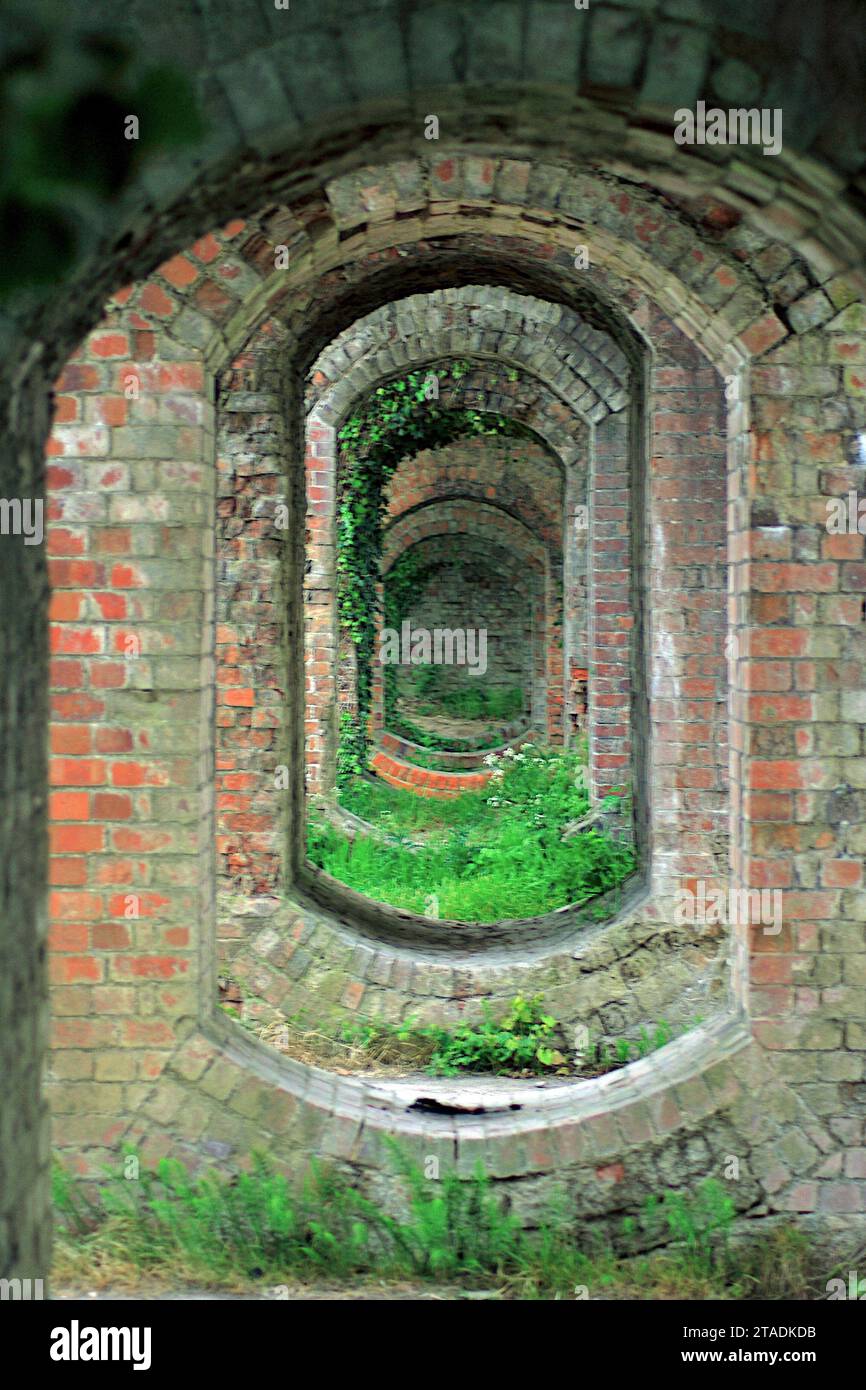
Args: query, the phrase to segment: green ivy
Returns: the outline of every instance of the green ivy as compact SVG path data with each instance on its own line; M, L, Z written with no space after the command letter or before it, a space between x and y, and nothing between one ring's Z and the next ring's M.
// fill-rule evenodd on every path
M357 717L343 719L337 762L337 785L342 787L348 778L368 766L367 726L370 713L377 610L387 486L401 461L423 450L439 448L462 437L485 435L529 437L529 431L518 423L496 413L441 407L436 398L428 398L430 379L436 377L440 386L460 380L471 368L467 361L454 361L437 369L412 372L376 389L346 421L338 435L341 452L341 482L337 511L337 561L339 614L342 627L356 646L357 684Z

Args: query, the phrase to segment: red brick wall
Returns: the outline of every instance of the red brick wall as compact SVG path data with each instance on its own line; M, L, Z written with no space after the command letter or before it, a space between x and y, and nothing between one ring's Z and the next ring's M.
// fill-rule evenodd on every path
M655 559L649 571L649 643L653 674L649 712L656 748L652 778L656 859L673 874L724 881L727 872L729 799L727 599L726 429L724 383L696 347L657 310L648 320L656 350L652 400L649 484L650 505L658 527Z
M269 319L221 377L217 423L216 618L216 762L217 871L221 892L252 896L274 893L286 879L285 836L285 799L275 782L277 768L286 764L287 705L285 559L287 535L284 480L286 444L284 388L280 365L286 339L284 327ZM230 933L230 925L222 919L220 931Z

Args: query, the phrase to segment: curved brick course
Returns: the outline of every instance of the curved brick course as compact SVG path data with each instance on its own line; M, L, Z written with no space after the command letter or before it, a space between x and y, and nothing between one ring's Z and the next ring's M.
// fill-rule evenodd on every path
M531 439L504 444L486 436L461 441L437 450L420 452L399 465L389 485L387 495L387 519L392 522L405 513L430 503L453 498L492 503L521 522L559 559L563 545L563 474L557 460Z
M392 372L395 360L407 362L457 356L488 356L496 361L495 374L502 379L502 363L525 370L567 396L579 416L597 424L608 414L622 410L628 401L629 367L626 357L607 332L603 332L565 307L481 284L411 296L386 305L359 320L330 344L315 361L307 401L324 419L344 416L357 395ZM352 363L352 379L345 378L347 359ZM508 393L507 377L499 388Z
M393 754L377 749L371 757L370 766L377 775L394 787L432 798L454 798L463 792L479 790L489 781L490 772L467 772L426 769L408 761L396 758Z

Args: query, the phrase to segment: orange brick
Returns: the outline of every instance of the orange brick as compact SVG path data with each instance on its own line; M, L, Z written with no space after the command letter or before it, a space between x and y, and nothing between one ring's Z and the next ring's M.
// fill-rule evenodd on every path
M87 820L89 812L89 794L85 792L52 792L49 797L49 815L52 820L60 821L77 820Z
M158 273L175 287L181 289L187 287L195 281L200 272L184 255L177 255L158 267Z
M120 357L129 356L130 348L128 337L124 334L116 333L98 333L91 336L89 344L90 353L98 357Z
M49 832L52 853L87 853L103 850L105 840L105 829L100 825L51 825ZM86 810L87 793L73 795L82 795L85 802L85 816Z
M67 786L90 786L104 783L106 779L106 764L100 760L83 758L57 758L50 761L50 780L52 785Z
M64 724L60 725L54 724L50 730L50 745L52 753L63 754L85 754L91 751L92 736L90 727L85 725Z
M52 920L70 921L91 921L97 919L103 913L103 900L101 895L84 892L67 892L58 890L49 895L49 914Z

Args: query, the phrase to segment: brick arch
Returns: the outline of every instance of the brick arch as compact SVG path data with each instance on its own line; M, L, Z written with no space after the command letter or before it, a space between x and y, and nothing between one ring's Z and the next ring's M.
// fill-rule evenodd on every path
M510 585L517 584L527 568L535 575L543 575L548 566L549 556L546 547L530 532L524 536L524 546L519 550L511 549L512 529L504 531L497 530L497 523L504 512L493 504L466 512L458 499L441 499L425 504L400 518L385 535L391 538L383 568L384 580L405 553L422 546L431 563L460 554L460 547L448 543L459 537L468 543L467 553L475 557L481 554L489 555Z
M563 471L560 462L540 443L530 439L504 440L483 436L463 439L435 450L423 450L400 463L389 483L387 497L387 517L392 521L405 512L442 498L474 499L480 502L490 501L522 523L537 535L560 563L564 546L562 516ZM479 393L480 400L486 403L486 396Z
M810 1110L809 1083L784 1088L772 1063L771 1050L809 1051L808 1025L791 1014L770 1013L770 1001L758 998L755 1032L762 1046L746 1047L742 1023L737 1018L710 1025L668 1053L664 1077L652 1064L640 1064L618 1082L615 1099L610 1088L591 1083L566 1095L554 1094L544 1115L539 1106L511 1120L506 1143L496 1121L479 1137L457 1123L427 1128L422 1143L429 1145L431 1136L452 1147L456 1138L462 1171L470 1171L475 1143L496 1148L497 1170L505 1175L567 1173L579 1193L579 1210L614 1211L636 1198L617 1190L608 1200L593 1176L598 1165L623 1156L638 1185L653 1182L667 1160L700 1129L711 1139L713 1153L747 1139L755 1199L767 1198L776 1210L821 1201L829 1210L845 1196L838 1183L824 1177L819 1159L803 1150L780 1175L771 1152L781 1094L801 1133L818 1151L835 1147L829 1125ZM406 1125L391 1111L385 1117L368 1102L363 1088L345 1078L334 1084L327 1100L305 1099L311 1079L307 1069L286 1065L277 1084L252 1045L220 1030L218 1019L200 1029L194 1022L196 991L183 995L183 979L169 987L149 986L180 1029L164 1041L164 1073L139 1109L131 1098L119 1124L121 1133L146 1137L151 1147L204 1153L203 1144L227 1142L237 1150L266 1142L286 1154L280 1138L294 1137L293 1117L302 1106L308 1143L322 1152L358 1159L357 1138L363 1122L368 1137L383 1129L404 1131ZM764 541L748 510L766 479L759 468L748 475L742 457L732 455L735 518L743 533L735 590L738 630L766 638L768 633L797 630L787 610L754 622L745 615L752 562L758 587L780 577L774 568L785 559L757 560L756 548ZM115 1141L99 1111L74 1098L75 1085L66 1085L71 1100L80 1107L62 1139L91 1151ZM773 396L776 367L771 364L752 372L753 406L758 412ZM742 833L735 848L734 878L749 882L752 844ZM751 345L766 352L778 328L764 316L748 321L756 327ZM790 936L766 953L785 972L793 943ZM711 347L721 355L732 323L721 313ZM819 773L805 753L797 774L800 788ZM760 716L744 711L738 719L742 735L749 735ZM740 831L759 808L737 802ZM832 904L824 901L791 904L818 916ZM294 944L304 951L311 935L302 919ZM751 771L751 751L743 747L740 781ZM157 776L187 777L190 770L153 768ZM791 382L808 401L811 382L798 377ZM827 573L809 566L809 576L826 588ZM761 418L771 436L777 423L769 411ZM743 655L741 671L752 673L752 650ZM334 930L333 922L315 922L312 932ZM787 984L779 984L780 1003L788 1009ZM830 1046L839 1046L837 1013ZM125 980L121 952L112 963ZM134 567L126 563L116 577L121 582ZM525 1162L509 1145L525 1144ZM740 980L747 963L744 950L739 961ZM845 999L827 1005L844 1010ZM186 477L187 490L200 478ZM752 1125L761 1120L758 1140ZM773 770L755 767L761 777ZM154 790L139 793L143 802ZM688 301L682 319L689 322Z
M693 333L699 326L703 345L721 354L721 360L726 361L728 366L741 360L736 354L742 351L730 340L731 330L727 324L723 333L712 329L703 311L693 313L690 305L688 314L682 315L683 294L681 290L674 294L662 286L663 297L679 305L678 316ZM719 264L716 258L709 258L700 253L696 257L701 266L701 275L711 274L713 279L713 295L718 298L716 286L722 287L723 311L728 299L728 290L733 296L738 272L729 265L716 269L712 267ZM773 342L780 332L786 331L777 316L769 315L754 324L755 341L762 345ZM738 302L737 313L754 313L755 298L743 293ZM623 303L635 303L634 292L619 291ZM665 798L672 807L675 816L682 815L682 810L674 798ZM624 202L629 205L624 195L618 199L617 210L622 215ZM721 351L727 336L729 347ZM665 274L654 277L664 282ZM599 756L606 756L605 751L600 747ZM604 221L603 208L599 220ZM545 234L551 235L549 227ZM687 295L686 304L691 305ZM657 221L652 230L657 230ZM602 240L600 244L605 250Z
M491 507L518 522L539 543L545 574L535 629L533 667L536 673L532 717L536 728L553 744L565 743L570 727L571 693L568 683L569 660L577 666L581 653L576 647L585 637L585 589L575 573L579 558L569 540L569 519L561 465L541 446L528 441L501 441L485 437L463 441L409 458L397 468L388 489L387 536L392 538L397 525L411 513L413 525L428 523L436 514L437 503L457 503L453 524L469 535L465 525L467 502L481 525L486 526ZM563 551L572 586L566 589L563 580ZM475 374L470 372L465 386L475 395ZM529 547L517 554L526 555L529 564ZM479 390L479 403L486 399Z
M180 270L176 267L172 269L171 274L175 275L178 279L180 276ZM212 248L209 246L206 248L199 248L204 254L208 254ZM187 271L183 271L184 275L188 273Z
M593 429L628 403L630 366L612 337L562 305L505 292L501 307L493 303L496 292L487 285L469 285L401 298L358 320L319 355L308 377L307 476L314 480L317 513L308 587L326 602L311 609L307 643L308 686L312 680L314 707L307 734L306 757L309 789L327 793L333 783L337 735L334 721L340 662L352 653L328 641L327 630L336 631L336 616L325 595L333 588L334 555L327 524L328 491L335 506L338 466L334 430L358 397L388 375L457 355L472 361L474 376L445 388L441 403L446 406L479 405L527 422L566 464L562 545L567 589L564 671L549 687L558 715L544 721L556 741L573 734L583 705L585 672L589 664L586 636L587 555L578 544L573 524L578 508L588 505L587 477ZM619 687L602 717L609 724L591 746L591 777L601 794L630 762L630 706L624 666ZM606 605L603 592L595 617L599 652L606 648L609 629L619 625L622 615ZM610 676L626 655L620 651L605 651ZM626 469L608 481L623 494L630 485ZM618 695L617 724L612 723L614 697ZM508 377L516 372L518 389L514 390ZM351 702L350 679L342 692Z
M581 465L580 477L567 472L563 544L568 585L564 696L560 697L559 723L571 734L583 696L583 673L586 669L586 557L576 545L572 521L577 507L585 505L589 436L579 422L599 425L612 411L622 411L628 400L629 363L611 337L565 306L472 284L399 299L357 320L318 356L308 377L308 476L313 478L316 495L336 488L337 456L332 433L358 396L394 372L462 354L475 363L475 379L446 388L441 404L456 407L485 400L487 407L527 423L556 451L567 467ZM336 631L336 615L317 602L308 624L307 667L317 669L312 678L315 709L308 728L306 754L310 790L326 792L332 784L336 755L336 732L332 718L338 683L338 649L328 641L328 630ZM332 587L333 551L326 522L327 504L323 499L313 540L309 586L319 599ZM624 712L620 726L598 754L597 782L601 788L610 775L601 762L618 758L627 763L628 716ZM536 381L535 401L512 390L506 373L517 371L518 383ZM603 638L610 620L602 607L597 620Z
M543 382L551 381L580 417L596 424L608 414L624 409L628 400L629 364L615 340L569 308L482 284L413 295L384 305L353 323L319 355L312 370L307 399L315 410L320 397L328 393L327 410L316 411L319 419L339 418L346 413L360 387L372 384L393 370L392 344L407 361L455 356L463 349L474 357L487 356L530 373ZM351 382L343 375L350 347L352 366Z
M485 572L493 577L497 586L522 599L523 627L521 632L519 610L514 624L504 630L501 624L487 635L488 660L493 664L498 643L504 639L509 647L518 643L525 661L520 680L530 697L530 715L539 731L546 727L547 672L550 638L547 629L558 617L554 611L556 599L551 593L549 556L545 547L528 545L523 552L510 549L509 536L496 529L496 507L492 513L477 510L471 521L456 508L442 513L435 501L414 511L411 524L389 547L388 564L383 574L383 585L387 587L389 574L399 559L408 552L414 552L426 566L461 564L465 560L483 565ZM437 616L433 602L433 625L447 627L456 625ZM491 626L491 617L482 611L481 625ZM413 607L412 614L417 622L423 621ZM473 625L464 618L463 625Z
M362 356L340 374L340 385L345 386L346 375L356 401L370 385L398 375L402 371L433 369L459 357L468 364L466 375L458 381L447 380L440 384L439 402L444 408L459 409L483 406L490 411L509 416L537 436L567 469L586 460L589 427L578 410L582 383L575 378L567 379L567 389L553 389L537 372L503 358L478 356L473 344L471 323L464 324L465 336L437 337L436 344L442 355L430 350L430 343L410 347L401 342L399 356L393 355L379 366L387 368L385 377L370 376L369 357L379 355L378 348ZM315 395L308 391L309 419L320 428L335 428L342 417L335 409L327 385L321 383ZM491 350L495 348L495 337L489 341Z
M788 111L793 150L814 152L767 186L767 160L752 148L680 148L659 133L673 128L673 111L660 110L651 76L669 68L668 18L649 13L623 61L606 64L607 26L622 21L615 8L600 0L597 17L553 14L547 0L531 0L524 41L516 33L517 0L503 0L494 40L490 16L438 1L424 18L406 15L409 52L440 24L456 25L462 41L437 44L440 84L435 89L444 135L436 189L443 203L456 194L481 205L494 193L510 209L570 196L571 167L592 161L663 192L670 206L715 229L745 226L747 248L774 237L798 247L821 283L849 269L857 276L865 221L845 189L854 187L863 156L852 144L862 78L856 67L851 84L838 83L839 54L805 52L805 31L753 43L766 22L726 15L724 24L709 6L686 27L702 56L695 65L691 45L684 45L677 60L689 91L722 70L731 34L746 33L756 66L755 86L773 105L773 85L785 87L795 53L800 89ZM87 260L73 284L69 304L54 303L41 317L45 340L56 345L57 357L44 362L48 374L92 322L119 279L146 275L167 256L215 224L227 203L245 217L260 206L263 176L276 197L338 175L350 181L356 168L364 171L339 202L345 228L378 225L396 200L407 214L418 208L418 194L405 170L407 150L425 150L420 130L429 66L403 52L388 76L388 124L370 118L371 83L358 57L346 57L354 76L348 77L310 15L281 24L273 44L260 31L239 41L238 25L214 17L204 33L196 16L168 33L126 18L145 51L195 51L189 67L201 72L202 100L217 129L204 151L180 152L151 178L146 197L157 200L159 213L144 235L141 211L144 184L104 223L100 257ZM366 51L370 35L395 42L400 14L366 18L358 51ZM320 50L329 79L327 96L314 84L297 54ZM550 83L550 45L540 35L561 24L561 83ZM509 83L490 80L504 51L498 26L503 16L508 22ZM447 143L451 112L459 112L460 138L477 147L470 155ZM376 175L391 158L400 172L385 183ZM469 69L461 71L457 53L478 54ZM604 69L605 103L599 107L595 87ZM832 103L804 95L811 87L819 97L834 91ZM636 93L633 78L642 71L647 83ZM509 157L515 149L539 152L520 159ZM858 26L850 19L853 58ZM305 93L296 106L286 89ZM327 126L327 152L317 142ZM532 173L536 157L545 173ZM672 246L660 251L676 260Z
M204 20L194 14L158 23L127 15L125 22L146 55L163 52L201 73L201 101L213 128L205 146L182 152L140 184L102 226L103 264L85 263L71 289L81 315L76 323L66 305L54 305L53 323L68 319L70 336L58 342L59 361L89 312L92 322L121 275L141 276L216 222L228 201L243 216L260 206L262 178L273 190L300 189L349 167L364 168L356 197L345 197L341 211L350 225L378 224L396 197L414 211L415 191L404 173L384 184L367 171L389 159L405 164L407 149L423 148L421 108L434 98L445 142L456 113L462 141L477 148L468 158L467 198L483 201L493 190L510 209L540 195L528 177L531 159L507 158L514 149L534 151L549 162L551 193L561 192L569 164L609 166L635 182L647 182L693 214L800 243L818 273L837 272L858 266L865 225L853 191L864 159L852 135L861 120L858 12L845 15L850 43L814 42L813 33L835 36L830 0L815 7L824 29L792 29L787 17L781 42L776 16L724 15L707 3L684 25L650 12L616 61L607 57L623 22L615 6L599 0L596 15L555 14L546 0L502 0L495 13L436 0L422 16L403 0L387 16L340 9L340 20L352 24L352 42L336 49L329 14L275 15L238 24L227 0L221 0ZM660 85L681 83L681 101L700 92L712 99L734 35L749 46L757 103L773 106L778 90L788 90L786 126L798 166L767 187L767 160L749 147L680 148L662 136L673 128L673 107L659 106ZM449 150L442 153L439 183L443 201L458 188ZM158 212L145 236L140 209L145 197ZM386 81L366 55L391 54ZM851 81L839 82L839 64L848 61ZM786 199L786 184L800 195L794 207ZM327 73L325 88L312 76Z
M307 431L308 494L316 497L317 530L308 549L308 589L318 600L307 623L308 688L315 692L308 709L307 748L308 789L327 793L333 783L338 725L334 716L337 706L350 715L354 709L353 679L341 673L353 669L351 644L337 641L334 554L326 517L334 513L340 462L330 421L338 422L359 389L370 390L379 377L369 374L393 364L377 347L379 331L393 336L394 322L373 314L345 334L335 348L319 358L311 371ZM443 386L438 405L447 409L482 408L502 414L536 429L554 466L561 476L557 515L541 526L554 566L546 582L546 592L562 584L563 551L570 580L566 601L568 616L565 671L581 667L585 619L585 558L576 552L571 522L576 507L586 501L587 428L575 418L569 431L562 421L569 416L560 399L524 370L505 369L500 363L472 357L466 377ZM546 655L534 657L540 675L534 711L540 724L558 744L572 725L568 715L577 698L577 680L566 681L561 647L552 645ZM468 300L466 317L451 316L446 335L427 345L423 318L417 341L405 339L399 344L406 370L432 365L426 354L417 362L414 354L428 346L444 349L447 341L455 355L478 351L477 334L469 317L473 300ZM502 496L498 504L528 522L526 500ZM416 296L415 310L433 314L441 312L434 297ZM551 434L572 462L567 470L548 445ZM328 377L348 355L353 365L339 374L332 389ZM381 728L381 684L377 682L374 727ZM523 311L544 314L546 308L526 297ZM550 640L561 637L561 616L550 625ZM391 483L392 493L410 460L404 461ZM359 341L371 346L361 357L353 347ZM525 327L525 320L513 318L512 328ZM398 302L402 323L407 301ZM490 501L490 487L479 500ZM530 521L541 524L537 511ZM625 377L625 359L618 358ZM474 288L473 297L486 293Z
M504 261L519 242L527 240L561 248L551 255L557 277L572 264L567 250L574 234L572 205L592 220L598 266L587 278L596 294L628 316L639 297L629 283L648 289L719 366L736 366L754 351L763 352L786 335L785 323L766 311L770 298L761 286L774 287L780 261L796 284L797 255L775 244L769 235L738 236L738 224L720 236L714 222L707 224L711 233L684 222L673 212L662 213L646 194L589 176L562 175L558 182L540 180L537 206L552 218L541 227L524 214L512 227L513 239L489 233L490 223L475 214L496 206L493 190L501 162L493 159L488 193L446 220L438 209L436 165L424 160L412 169L411 197L421 208L411 222L400 219L404 204L394 195L395 244L403 244L403 261L437 228L451 241L465 228L486 226L489 234L479 239ZM322 234L313 240L288 208L276 209L243 225L236 219L220 234L200 238L190 256L167 262L168 274L158 273L156 283L166 300L149 295L157 310L138 309L145 333L165 323L187 299L217 331L208 357L225 360L243 344L266 304L282 301L311 269L326 272L346 260ZM333 222L335 232L344 234L365 227L363 202L357 189L367 181L386 188L392 180L388 167L381 167L328 184L319 206L305 212L319 223ZM273 272L273 249L280 236L291 236L299 270ZM409 266L391 266L380 257L368 283L379 283L384 298ZM457 156L450 160L449 182L458 195L472 186L472 162ZM336 314L341 291L352 283L334 274L321 301L326 319ZM702 306L701 284L711 291L712 308ZM189 317L183 326L193 347L195 321ZM385 223L377 222L376 241L384 242ZM728 324L725 309L737 303ZM534 205L527 200L521 206L530 213ZM725 327L713 328L714 316ZM573 275L575 293L581 277Z
M613 684L603 694L605 705L605 716L610 723L606 729L601 729L593 753L611 769L606 775L615 782L620 779L623 762L625 756L615 742L627 733L627 727L610 707L617 703L622 704L623 691ZM700 779L700 786L707 787L706 773L701 769L696 773L696 782L685 782L685 773L681 784L675 784L672 780L670 785L664 787L665 794L657 814L659 818L667 816L669 820L669 828L666 833L669 840L676 839L680 833L679 822L690 817L694 807L685 803L695 801L690 792L684 794L680 791L679 786L692 787ZM699 856L683 854L680 849L664 858L659 854L658 863L663 866L665 872L680 872L687 867L696 873L701 862ZM622 487L623 475L621 469L618 475L609 462L606 466L607 482L614 490ZM713 739L712 732L707 740L707 751L715 750L712 755L717 759L724 754L724 740ZM627 606L617 594L612 593L610 608L616 621L621 621L619 616ZM677 374L677 368L665 369L665 385L680 385ZM667 652L676 653L678 640L674 635L661 650L667 660ZM612 644L606 655L609 666L621 659L621 652L617 652ZM616 459L618 446L621 459L622 447L613 439L606 454ZM658 770L653 774L658 780L661 788L667 775L660 759ZM634 295L624 290L617 290L624 302L636 303ZM664 335L676 337L676 327L669 323L663 330ZM708 332L704 323L704 337L712 343L718 340L719 335ZM612 519L605 525L614 528L612 535L616 538L616 526L623 524ZM669 772L676 771L668 755L663 761ZM617 680L615 671L606 673L605 679ZM732 347L729 362L738 360ZM674 738L678 736L680 726L674 725ZM646 321L645 310L640 310L641 321ZM727 291L730 277L726 275L724 283ZM314 438L313 445L314 451L318 452L318 443ZM442 253L438 245L435 249L438 258ZM719 774L710 771L710 781ZM404 248L404 258L412 253ZM672 484L666 481L663 486L669 489ZM717 807L713 813L718 819L719 812ZM328 503L323 501L321 505L325 510ZM682 292L676 297L682 302ZM688 755L690 762L693 758L689 750ZM707 724L706 728L712 729L712 724ZM612 584L615 576L609 576ZM489 245L489 239L485 238L485 243ZM620 635L614 632L612 638ZM720 677L717 669L716 680ZM617 544L622 545L621 539Z
M261 860L270 861L263 877L252 877L252 887L263 891L269 874L277 872L279 860L274 850L274 818L266 806L250 806L250 797L242 783L249 780L245 773L236 773L234 760L230 757L224 761L226 789L221 798L226 820L231 821L231 834L220 836L221 854L227 857L232 876L249 877L250 867ZM328 633L334 631L334 617L318 602L309 608L309 650L313 676L306 679L316 681L316 700L324 703L325 710L334 708L335 676L327 677L328 663L334 667L336 652ZM587 664L587 658L579 650L584 629L581 618L581 561L573 564L573 600L570 604L569 652L573 653L567 661L567 670L573 673ZM603 728L599 748L608 766L617 766L616 777L628 755L620 750L627 735L627 724ZM327 471L322 470L322 447L317 438L317 424L310 426L311 443L309 469L315 492L320 493L330 485ZM309 594L317 599L328 592L327 568L314 546L309 562ZM309 722L307 729L307 761L313 768L326 745L319 724ZM226 723L248 723L250 715L242 709L223 709L219 718ZM556 317L556 306L541 306L522 295L519 300L525 314L528 306L547 318ZM550 428L562 436L563 409L554 402L550 404ZM314 515L309 524L318 527L327 520L327 501L313 500ZM232 627L224 626L230 661L234 664L238 649ZM612 652L607 656L608 676L614 662L621 662L621 652ZM574 702L575 680L571 673L569 684L569 709ZM230 702L244 693L228 690L221 697ZM239 670L226 669L223 676L238 680ZM580 400L585 393L579 380L574 394ZM473 291L468 302L469 310L480 292L483 297L485 292ZM271 324L264 324L269 339L274 339ZM624 485L621 476L612 479L613 485ZM525 324L523 318L512 325L519 330ZM577 495L569 501L569 512L577 503ZM627 701L627 694L617 695L620 705ZM606 357L617 353L607 344ZM449 342L455 342L455 329L451 328ZM599 628L607 620L603 608ZM271 713L265 710L264 717L272 722ZM612 714L608 708L604 716L609 721ZM574 446L569 440L569 452L573 456ZM560 374L560 391L564 391L563 378ZM592 343L600 337L593 330ZM613 696L606 695L606 702L613 703ZM557 677L557 689L562 685L562 678ZM244 841L239 853L237 841ZM328 542L321 552L327 555ZM620 620L614 613L613 624ZM576 331L584 331L579 323ZM325 436L325 451L329 445ZM264 734L252 735L263 739Z
M533 570L546 569L549 563L546 547L526 526L501 508L489 503L469 502L458 499L441 499L414 508L403 513L384 528L383 573L387 574L399 557L408 549L431 536L449 534L461 534L483 537L516 555Z
M532 676L530 722L554 743L562 741L563 681L562 644L562 605L556 593L556 572L549 549L531 529L500 507L487 501L439 498L413 507L388 523L384 533L382 568L384 582L396 562L408 551L436 537L463 536L483 543L498 554L497 569L510 572L514 581L523 573L530 576L530 601L534 616L531 661ZM377 670L373 690L373 727L378 735L385 729L382 675Z
M597 0L588 16L536 0L484 6L433 1L420 9L398 0L389 13L340 4L340 21L351 25L351 42L336 46L329 6L241 12L228 0L215 0L204 10L124 10L120 19L147 58L176 61L197 75L210 133L198 146L138 175L134 188L89 224L82 262L64 292L28 296L10 307L3 367L3 497L31 496L41 488L41 446L49 425L51 383L69 353L97 322L107 296L120 284L141 277L218 221L228 206L244 217L260 204L262 184L307 188L336 168L380 162L386 149L405 163L424 107L441 109L444 135L456 110L463 139L495 157L472 153L465 184L467 195L484 194L496 176L511 209L529 186L535 202L540 181L560 190L569 183L568 163L592 160L662 190L696 220L736 229L743 254L760 256L772 239L802 250L807 281L798 293L798 316L863 299L864 219L855 188L864 164L857 133L864 108L859 11L824 0L811 9L815 25L796 26L797 11L694 5L687 24L661 10L643 12L637 29L619 7ZM2 971L36 1025L30 1047L11 1034L2 1071L24 1132L16 1131L4 1204L10 1236L0 1250L0 1273L40 1274L47 1264L47 1174L39 1084L44 993L42 960L43 874L28 854L44 838L46 566L41 547L0 547L0 586L7 597L4 634L17 659L2 662L4 739L18 757L1 850L11 873L5 886ZM771 173L758 151L722 148L684 153L669 142L672 109L659 106L673 90L685 102L700 94L724 103L723 74L731 44L749 53L758 104L783 103L793 158ZM364 177L367 221L376 222L396 190ZM507 157L513 151L543 151L549 173L528 185L524 161ZM774 511L789 495L758 471L744 497L771 491ZM847 1201L851 1187L823 1181L820 1194ZM551 1139L566 1164L570 1134L559 1125ZM856 396L858 375L850 366L843 392ZM473 1141L459 1137L460 1152L471 1167ZM77 0L69 13L87 16L93 6Z
M557 522L559 537L549 539L557 569L552 581L558 585L567 574L564 673L559 649L549 657L557 669L548 682L549 715L542 722L557 743L570 731L581 688L572 673L585 667L586 587L586 555L577 547L572 523L578 506L586 504L589 432L577 418L569 432L562 422L567 412L560 400L518 371L516 383L509 382L501 366L473 359L467 377L442 389L439 404L445 408L483 407L525 423L529 419L563 477ZM309 790L327 792L332 785L336 754L336 726L333 713L338 701L338 685L343 684L341 699L352 704L351 679L341 682L339 672L352 655L346 643L339 645L336 639L335 560L328 517L333 517L338 485L339 461L334 430L327 422L337 417L330 393L324 388L307 420L307 461L308 497L315 496L316 530L308 547L308 591L318 599L307 622L307 652L308 688L313 691L307 732L306 755ZM339 398L345 408L357 379L369 389L369 368L365 354L339 379ZM548 434L564 442L571 465L565 469L549 445ZM412 344L403 342L400 352L407 358L406 369L430 365L429 360L414 361ZM449 340L458 354L463 341L457 325L449 328ZM467 331L466 343L475 348L473 336ZM312 378L323 376L316 363ZM517 515L526 507L513 505Z
M586 175L565 177L557 194L545 188L539 205L553 220L540 226L524 215L512 228L513 237L489 233L490 223L467 208L445 219L437 208L434 166L421 160L412 171L422 211L410 223L400 219L401 203L395 198L392 238L405 249L396 268L374 254L367 269L368 283L387 298L392 285L413 268L412 261L438 227L448 243L473 228L489 230L476 242L480 265L485 247L504 263L520 242L547 245L553 281L572 265L567 251L574 232L574 215L565 211L574 199L594 221L597 260L590 274L581 276L609 304L620 302L619 317L629 317L648 286L660 307L672 315L720 367L737 366L755 351L762 353L788 334L784 322L765 312L770 298L761 286L772 286L779 262L787 254L768 237L753 237L755 265L745 263L736 230L709 239L673 215L660 213L647 196ZM185 303L200 316L188 316L180 331L192 350L203 333L211 333L208 362L215 367L239 350L270 303L285 317L294 311L293 290L310 271L328 276L321 306L326 320L337 314L352 277L333 273L333 267L353 265L334 245L313 255L314 243L288 209L276 209L242 224L239 218L196 242L190 252L168 261L158 271L146 304L137 303L134 330L150 333L167 326ZM337 179L326 188L316 215L340 233L365 224L345 211L345 200L359 179L353 175L348 190ZM280 236L292 232L297 269L273 271L273 252ZM453 160L452 178L463 180L471 171L460 158ZM474 201L481 210L497 206L492 192ZM116 309L130 304L129 286L111 302ZM370 169L369 179L387 183L388 168ZM713 308L702 302L701 283L712 289ZM672 268L674 248L683 262L680 278ZM384 243L387 223L377 223L376 242ZM724 313L738 295L737 310L728 323ZM664 251L658 262L651 261L647 247ZM581 274L572 274L573 290L580 296ZM796 253L788 253L787 268L797 270ZM448 260L444 247L437 247L443 262ZM465 274L455 261L454 276Z

